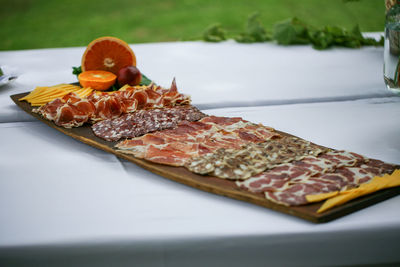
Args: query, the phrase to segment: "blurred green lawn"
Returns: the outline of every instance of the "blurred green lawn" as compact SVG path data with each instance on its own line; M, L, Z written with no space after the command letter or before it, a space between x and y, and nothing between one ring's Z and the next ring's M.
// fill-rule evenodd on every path
M347 2L342 0L206 0L111 0L107 1L81 0L0 0L0 50L29 49L55 47L85 46L92 40L98 37L108 35L119 37L129 43L139 43L173 41L200 39L203 31L210 25L217 22L230 32L236 34L242 31L248 16L255 12L259 12L261 21L268 30L277 22L295 16L315 26L335 25L350 29L356 24L360 25L361 30L365 32L376 31L383 31L385 9L383 0L364 0Z

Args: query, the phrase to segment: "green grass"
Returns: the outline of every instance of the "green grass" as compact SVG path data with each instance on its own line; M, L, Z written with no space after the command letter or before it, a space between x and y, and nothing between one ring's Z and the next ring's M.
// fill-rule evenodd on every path
M295 16L314 26L336 25L350 29L356 24L360 25L362 31L383 31L384 23L384 1L372 0L364 0L347 3L341 0L235 0L121 0L60 0L56 1L46 0L0 0L0 50L32 49L37 48L85 46L92 40L98 37L108 35L119 37L129 43L143 43L200 39L204 30L210 25L217 22L230 32L234 34L241 32L249 15L255 12L259 12L261 21L268 30L277 22Z

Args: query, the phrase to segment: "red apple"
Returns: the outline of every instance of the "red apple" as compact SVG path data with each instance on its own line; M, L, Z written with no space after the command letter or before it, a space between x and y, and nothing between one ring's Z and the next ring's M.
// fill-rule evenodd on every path
M130 66L120 69L119 71L117 77L118 75L117 81L118 79L118 84L121 86L123 86L127 84L132 86L139 85L141 81L141 74L139 70L134 66Z

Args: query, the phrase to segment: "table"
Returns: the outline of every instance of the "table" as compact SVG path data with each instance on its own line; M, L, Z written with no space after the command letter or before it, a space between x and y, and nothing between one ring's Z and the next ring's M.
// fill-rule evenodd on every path
M72 139L30 117L13 104L9 95L32 90L35 86L52 85L63 82L76 82L70 68L79 64L84 47L11 51L0 52L1 64L18 67L19 79L0 89L0 262L7 266L35 265L40 266L259 266L322 266L376 264L400 264L400 217L398 196L325 224L316 224L247 203L208 193L171 181L147 171L131 163ZM147 75L158 83L166 86L176 77L179 90L192 96L193 103L210 115L239 116L251 121L271 126L325 146L352 151L389 162L400 164L400 98L386 91L382 76L382 48L369 47L355 50L339 48L319 52L307 46L284 47L273 44L242 44L229 41L223 43L183 42L131 45L138 58L138 67Z

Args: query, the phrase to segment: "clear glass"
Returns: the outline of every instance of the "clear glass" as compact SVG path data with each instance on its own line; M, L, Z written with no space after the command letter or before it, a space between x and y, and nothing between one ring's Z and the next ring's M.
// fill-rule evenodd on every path
M389 90L395 93L400 94L400 5L399 1L395 1L386 14L385 29L384 56L384 78L386 86Z

